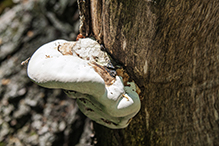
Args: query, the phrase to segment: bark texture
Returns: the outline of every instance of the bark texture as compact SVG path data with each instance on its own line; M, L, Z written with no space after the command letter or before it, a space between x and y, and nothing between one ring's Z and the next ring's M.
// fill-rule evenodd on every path
M49 90L38 86L30 81L26 73L26 66L21 66L21 62L31 56L38 47L50 41L57 39L75 40L78 33L79 24L77 6L76 0L38 0L20 1L18 0L10 6L12 8L7 8L3 10L3 4L12 0L5 0L0 3L0 7L3 12L0 16L0 146L46 146L65 146L90 144L91 142L90 134L92 133L89 120L78 110L77 105L74 100L69 98L60 90Z
M83 15L82 33L89 32L90 36L94 36L99 42L104 44L108 51L118 63L122 64L130 75L141 89L142 104L141 111L133 120L128 128L121 130L111 130L98 125L95 128L97 140L97 145L111 145L115 146L140 145L199 145L208 146L219 145L218 136L219 138L219 75L219 26L219 2L211 0L200 1L198 0L191 1L179 0L160 0L156 1L150 0L89 0L86 12L90 14ZM89 23L85 23L90 19Z

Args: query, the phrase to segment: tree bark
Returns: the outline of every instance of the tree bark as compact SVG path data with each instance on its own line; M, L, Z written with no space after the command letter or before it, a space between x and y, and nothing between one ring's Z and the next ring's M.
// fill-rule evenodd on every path
M92 133L90 125L90 120L83 115L78 108L75 100L68 97L60 90L54 90L43 88L38 86L29 79L26 72L26 65L21 66L21 62L25 60L33 54L36 49L44 44L57 39L75 40L78 33L78 27L79 23L78 19L77 2L76 0L59 1L55 0L45 0L37 1L33 0L29 1L18 1L8 8L3 10L2 7L4 2L13 2L10 0L0 1L0 11L2 12L0 15L0 146L25 146L29 145L34 146L65 146L90 144L91 140L90 136Z
M132 121L128 128L120 130L111 130L99 125L95 125L97 141L97 145L111 145L115 146L140 145L207 145L219 145L219 120L218 116L219 110L219 50L219 2L210 0L200 1L196 0L192 1L176 0L160 0L156 1L150 0L119 0L87 0L84 4L82 0L78 0L80 7L83 3L84 7L80 9L82 19L81 33L87 36L94 36L99 42L104 44L107 50L118 63L122 64L128 73L141 89L142 106L140 112Z

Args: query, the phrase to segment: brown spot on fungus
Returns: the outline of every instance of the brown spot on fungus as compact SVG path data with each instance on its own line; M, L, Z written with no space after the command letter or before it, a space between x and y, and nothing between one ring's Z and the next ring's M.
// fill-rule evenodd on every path
M86 99L82 98L78 99L81 101L85 104L86 104Z
M88 64L91 65L97 73L101 76L104 81L107 86L108 84L108 86L113 84L115 82L115 78L110 75L105 68L101 66L94 62Z
M48 58L53 58L49 55L45 55L47 59Z
M87 111L94 112L94 110L90 108L85 108Z
M112 122L108 120L101 118L101 120L107 124L111 124Z
M121 95L127 99L127 101L129 101L129 98L124 94Z
M72 48L77 44L74 42L68 42L64 43L62 45L58 45L57 50L64 55L73 55Z

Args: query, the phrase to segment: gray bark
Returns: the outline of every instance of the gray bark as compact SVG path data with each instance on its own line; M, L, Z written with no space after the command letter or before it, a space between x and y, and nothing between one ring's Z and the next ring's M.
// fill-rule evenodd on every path
M43 146L48 145L83 145L91 143L90 135L92 134L90 122L78 109L74 100L68 97L60 90L49 90L38 86L30 81L26 73L26 66L21 66L21 62L30 57L37 48L47 42L57 39L61 39L74 40L78 33L79 22L78 19L77 2L74 0L67 1L44 0L40 1L20 1L12 6L12 8L5 9L0 16L0 146L9 145L23 146L30 145L39 145Z
M111 130L96 124L96 129L97 145L176 145L199 145L208 146L219 145L219 127L218 117L219 109L219 80L218 76L219 72L219 29L218 25L219 21L219 2L210 0L201 1L197 0L193 1L175 0L160 0L156 1L148 0L119 0L98 0L100 1L90 0L87 4L88 9L83 11L82 16L84 19L81 31L84 35L93 36L101 43L103 43L115 60L123 65L128 73L141 89L142 104L141 111L133 120L128 128L121 130Z

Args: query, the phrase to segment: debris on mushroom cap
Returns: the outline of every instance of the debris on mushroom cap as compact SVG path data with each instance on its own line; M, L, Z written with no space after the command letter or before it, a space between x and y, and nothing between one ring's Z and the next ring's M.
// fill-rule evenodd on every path
M29 78L39 85L48 88L59 88L64 89L66 94L71 97L76 98L79 107L83 113L93 120L107 127L117 129L127 127L131 118L136 115L140 108L141 103L138 95L136 92L136 86L134 82L128 82L128 75L125 73L121 74L123 78L117 75L111 75L106 66L112 66L109 58L105 52L101 51L101 46L95 41L86 37L85 39L80 39L75 42L70 42L63 40L57 40L46 44L40 47L33 55L29 61L27 71Z
M88 64L91 65L98 74L102 77L105 82L106 85L111 85L115 82L115 78L111 76L109 72L102 66L101 66L94 62L92 62Z
M58 45L57 48L57 50L63 54L64 55L73 55L72 48L75 46L76 42L68 42L64 43L62 45Z
M109 58L106 52L101 51L101 47L99 43L89 38L84 38L86 39L79 39L73 49L73 51L79 54L82 59L87 60L91 62L95 62L100 65L104 66L108 66L108 65L112 66L112 63L111 63Z
M105 92L105 84L103 79L99 75L86 61L74 56L70 55L62 55L56 48L67 41L62 40L58 40L46 44L39 48L33 55L29 61L27 71L29 78L38 84L44 87L51 88L61 88L67 90L74 90L78 92L86 94L90 94L96 96ZM95 88L98 87L98 89Z

